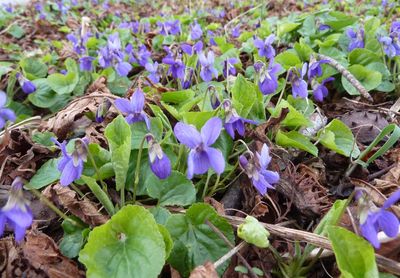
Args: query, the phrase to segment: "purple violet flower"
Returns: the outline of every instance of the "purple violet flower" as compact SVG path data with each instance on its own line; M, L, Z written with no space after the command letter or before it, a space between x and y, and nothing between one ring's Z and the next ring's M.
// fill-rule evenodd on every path
M93 69L93 62L95 59L94 57L88 56L84 56L79 59L80 63L80 70L83 71L92 71Z
M308 94L307 85L307 83L303 78L306 73L307 69L307 63L304 63L301 70L297 69L299 68L294 68L290 69L289 75L289 79L292 85L292 94L294 98L300 97L303 98L307 98Z
M157 25L160 29L160 34L165 35L163 36L170 35L175 35L180 33L181 31L180 22L179 20L175 20L173 21L161 22L157 22Z
M395 214L387 210L398 201L400 200L400 190L397 190L386 200L381 208L373 207L369 209L365 216L360 218L360 229L363 236L376 248L380 248L380 242L378 238L378 232L383 231L388 237L396 237L399 231L399 221Z
M233 66L239 62L240 61L236 58L232 57L233 58L229 58L224 61L223 62L223 74L226 79L227 75L236 75L236 68Z
M255 47L258 49L258 53L261 57L265 57L268 59L270 59L274 57L275 55L275 50L272 45L272 44L275 39L275 35L273 34L272 34L268 36L264 41L258 38L255 39L254 42Z
M225 161L221 151L210 146L216 141L220 134L222 127L222 122L218 117L213 117L205 123L200 132L192 125L190 125L180 122L177 123L174 128L174 133L179 142L190 148L187 164L188 164L187 177L192 180L194 174L203 174L207 172L210 167L218 174L220 174L224 171L225 165Z
M194 55L193 54L201 52L203 48L203 42L201 41L197 41L193 46L189 44L185 43L182 43L181 46L182 51L190 56Z
M255 64L255 68L260 70L256 70L260 73L260 78L258 84L259 88L263 95L266 95L274 93L277 90L278 86L278 73L281 69L281 68L280 64L274 63L274 59L271 59L267 68L263 64L259 65L258 63Z
M239 116L237 112L232 106L230 101L226 99L223 103L223 106L225 110L225 118L224 127L226 131L231 137L233 139L235 139L235 130L240 136L244 136L245 130L245 123L256 124L257 124L257 122L252 120L246 119Z
M156 62L152 63L148 62L147 64L146 62L145 68L149 73L148 78L154 83L158 83L160 79L160 76L158 72L158 63Z
M331 27L329 25L325 24L320 24L318 29L319 31L323 31L331 29Z
M109 99L105 98L103 98L103 100L101 104L99 106L96 111L95 117L95 121L98 123L99 123L103 122L106 116L108 111L111 106L111 103Z
M75 140L75 150L70 155L67 151L66 146L67 144L65 140L61 143L54 138L50 139L61 149L62 156L58 163L58 169L61 173L60 181L60 185L64 186L68 186L73 182L81 177L83 170L83 165L86 160L87 156L87 148L88 140L85 138L81 140Z
M383 36L378 39L379 41L382 45L384 51L389 58L392 58L396 56L396 55L400 55L400 51L397 51L397 50L396 46L391 37Z
M0 91L0 129L4 128L5 125L7 121L9 121L13 122L16 120L16 116L13 110L6 108L5 107L7 100L7 94L2 91Z
M321 64L328 63L329 61L325 59L319 60L317 61L314 56L311 56L309 65L308 70L308 79L310 80L316 77L318 77L322 76L322 69Z
M7 3L3 3L2 5L4 9L7 13L13 13L13 7L11 3L5 4Z
M129 101L128 99L122 98L115 100L115 105L122 113L127 114L126 119L127 123L130 124L141 121L145 122L148 130L150 130L150 121L147 115L144 111L145 102L145 98L143 93L141 89L136 89Z
M152 135L148 135L147 134L146 139L148 143L148 153L149 157L150 167L153 173L160 179L164 179L171 175L171 162L167 155L164 153L160 145L155 139Z
M30 94L36 91L36 87L35 84L30 81L26 78L20 73L18 72L16 75L17 78L20 85L22 89L25 94Z
M217 46L217 44L214 39L215 36L214 31L213 33L210 29L209 31L208 29L207 34L209 38L209 41L210 45L215 46Z
M16 241L19 242L23 239L26 231L32 224L33 220L33 215L31 210L29 206L29 201L24 197L23 190L23 185L22 181L20 177L16 177L12 183L8 199L6 204L0 211L0 236L2 236L4 232L7 223L14 231Z
M207 58L202 52L198 54L199 61L201 65L201 69L200 74L201 78L205 81L208 82L212 80L213 76L217 78L218 76L218 72L214 67L214 53L210 50L207 55Z
M163 58L162 62L165 64L169 65L169 67L168 74L172 74L173 77L177 79L184 79L185 75L185 66L181 59L179 58L175 59L167 56L168 57Z
M240 28L240 24L239 24L235 26L232 30L231 34L233 38L237 38L239 37L241 33Z
M181 80L182 89L186 89L190 88L191 84L192 84L192 80L194 71L192 68L188 67L186 67L184 73L184 78L182 79Z
M244 154L239 157L239 163L242 168L251 180L253 185L262 196L263 196L267 193L267 189L274 189L273 185L279 181L279 175L277 172L268 170L266 169L270 163L271 159L268 146L265 143L262 148L261 153L256 152L251 154L249 161Z
M347 37L350 39L350 42L348 47L348 51L351 51L357 48L364 48L364 30L365 29L361 28L356 31L355 32L352 28L348 28L346 32Z
M312 81L313 95L315 100L319 102L322 102L324 98L328 95L328 90L325 85L325 83L335 80L333 79L335 78L331 77L324 80L320 83L318 83L314 78Z
M190 36L191 40L196 40L200 39L203 34L202 27L201 29L200 23L199 25L196 21L191 27L191 29Z

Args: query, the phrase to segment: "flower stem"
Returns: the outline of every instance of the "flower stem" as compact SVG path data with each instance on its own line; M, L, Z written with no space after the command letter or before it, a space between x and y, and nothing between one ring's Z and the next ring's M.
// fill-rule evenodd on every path
M209 182L211 177L211 173L209 170L207 173L207 177L206 182L204 186L202 196L202 200L205 200L203 199L207 196L206 195L208 188Z
M83 143L83 144L86 148L88 156L95 170L97 177L99 180L102 186L104 191L107 192L107 185L103 180L101 177L100 171L99 170L94 159L94 158L89 149L89 146Z
M220 178L220 174L218 174L217 177L216 182L215 180L214 186L213 186L209 195L212 196L214 195L217 190L219 184Z
M142 153L147 134L146 134L141 141L138 153L136 165L134 182L133 189L133 196L132 198L134 204L136 200L137 187L139 182L140 166Z

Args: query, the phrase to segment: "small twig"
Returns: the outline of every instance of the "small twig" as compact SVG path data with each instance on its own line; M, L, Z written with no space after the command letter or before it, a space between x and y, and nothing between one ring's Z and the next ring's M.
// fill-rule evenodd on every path
M354 87L361 95L361 96L367 100L372 103L373 101L372 97L371 96L366 89L354 76L354 75L345 68L338 62L332 58L331 57L320 54L318 54L319 59L323 59L328 61L328 64L340 72Z
M220 266L226 261L228 260L233 256L240 250L247 245L245 241L243 241L236 246L223 256L214 263L214 268L218 268Z
M381 176L386 173L397 165L394 164L392 165L391 165L372 174L368 175L367 179L369 180L367 181L370 181Z
M226 236L216 227L209 220L206 220L205 222L232 250L230 252L232 252L233 249L235 249L235 246L227 239ZM242 264L243 263L247 269L248 269L249 273L252 278L258 278L258 276L254 272L252 268L246 260L240 253L236 253L238 251L237 249L235 253L232 254L230 257L233 256L233 254L235 254L235 253L237 254L238 257ZM221 262L219 262L221 259L216 262L219 262L221 264ZM225 259L229 259L229 257Z

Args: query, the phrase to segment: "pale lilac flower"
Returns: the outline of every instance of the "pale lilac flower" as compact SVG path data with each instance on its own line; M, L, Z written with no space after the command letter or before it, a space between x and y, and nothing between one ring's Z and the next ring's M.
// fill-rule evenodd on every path
M202 128L200 133L193 125L188 125L179 121L174 128L174 133L177 139L183 144L190 148L187 163L188 164L187 177L192 180L194 174L203 174L207 172L210 167L218 174L220 174L224 171L225 165L225 161L221 151L210 146L216 141L220 134L222 127L222 122L219 118L215 117L207 121Z
M23 92L26 94L30 94L36 91L36 85L26 78L20 73L18 72L16 75L18 81L21 87Z
M383 36L378 39L379 41L382 45L384 51L389 58L392 58L400 54L400 52L398 52L395 44L392 38L390 37Z
M196 22L191 26L191 30L190 35L191 40L196 40L200 39L203 34L203 32L201 26Z
M144 111L145 102L145 98L143 93L141 89L136 89L129 101L128 99L122 98L115 100L115 105L122 113L127 114L126 119L127 123L130 124L141 121L145 122L148 130L150 130L150 121L147 115Z
M157 22L157 25L160 29L160 34L165 35L175 35L180 33L181 31L180 22L179 20L176 20L172 21L168 21L164 23L162 22Z
M160 179L164 179L171 175L171 162L167 155L164 153L160 145L155 139L152 135L148 135L147 134L146 139L148 143L148 153L149 157L150 167L153 173Z
M103 122L110 107L111 107L111 103L109 99L105 98L103 98L103 100L101 104L99 106L96 111L95 117L95 121L98 123L99 123Z
M4 232L7 223L14 231L16 241L19 242L23 239L26 231L32 224L33 220L33 215L31 210L29 206L29 201L24 197L23 190L23 185L22 181L20 177L16 177L13 182L11 186L10 193L6 204L0 211L0 236L2 236Z
M239 163L242 168L251 180L253 185L257 190L263 196L267 193L267 189L274 189L273 185L279 181L279 174L274 171L266 170L271 160L269 153L269 148L265 143L262 148L261 153L256 152L251 154L250 159L247 159L245 155L241 155L239 158Z
M396 237L399 231L399 221L395 214L387 210L390 208L390 207L400 200L400 190L397 190L387 199L381 208L372 207L368 211L366 215L365 219L360 219L360 229L363 236L376 248L380 248L380 243L378 239L378 232L383 231L388 237Z
M231 33L233 38L237 38L239 37L241 33L240 28L240 24L237 25L233 28Z
M318 83L315 79L312 81L313 95L315 100L321 102L322 102L325 97L327 97L328 93L328 89L326 88L325 83L329 82L334 80L333 76L329 78L325 79L320 83Z
M5 4L7 3L3 3L2 5L4 9L7 13L13 13L13 7L11 3Z
M58 163L58 169L61 173L60 181L60 185L64 186L68 186L73 182L81 177L83 170L83 165L86 160L87 154L87 146L88 142L86 138L79 140L75 141L75 150L70 155L67 151L66 146L67 144L65 140L61 143L54 138L50 138L60 149L62 153L62 157Z
M274 93L277 90L278 86L278 73L281 69L281 68L280 64L274 63L274 59L271 59L267 67L261 63L257 63L254 65L255 69L259 72L260 76L260 78L258 84L259 88L263 95L266 95Z
M9 121L13 122L16 120L16 116L13 110L6 108L5 107L7 100L7 94L2 91L0 91L0 129L2 129L5 125L7 121Z
M79 59L80 63L80 70L83 71L92 71L93 69L93 64L92 64L95 59L94 57L88 56L84 56Z
M307 83L303 78L306 73L307 69L307 63L304 63L302 69L300 70L297 68L292 68L290 71L289 75L289 79L292 85L292 94L294 98L300 97L301 98L307 98L308 94L307 85Z
M145 68L149 73L148 78L154 83L158 83L160 79L160 76L158 72L158 63L156 62L152 63L148 62L147 64L146 62Z
M361 28L355 31L351 28L348 28L346 32L347 37L350 39L350 42L348 47L348 51L352 51L353 49L360 48L364 48L364 30L365 29Z
M265 40L262 40L258 38L255 39L254 42L255 47L258 49L258 54L262 57L267 57L265 58L270 59L273 58L275 55L275 50L272 45L275 39L275 35L274 34L270 34Z
M213 77L218 77L218 72L214 67L214 53L210 50L207 55L207 58L203 53L199 53L198 56L201 67L200 75L203 80L207 82L211 81Z

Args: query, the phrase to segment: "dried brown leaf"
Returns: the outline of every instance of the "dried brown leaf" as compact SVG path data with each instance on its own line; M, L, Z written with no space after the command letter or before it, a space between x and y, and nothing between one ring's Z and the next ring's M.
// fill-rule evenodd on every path
M207 262L203 265L201 265L195 268L191 273L189 277L192 278L217 278L219 277L212 262Z

